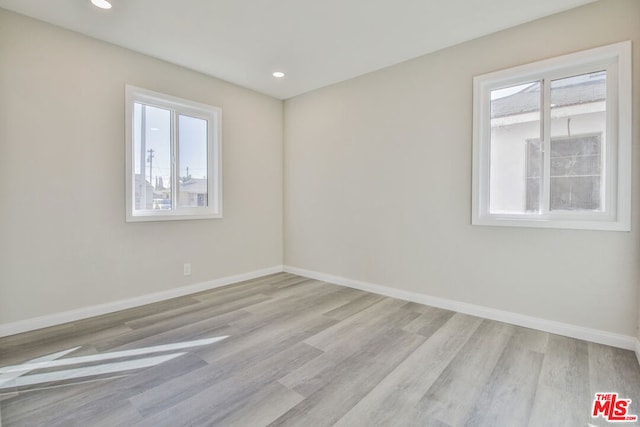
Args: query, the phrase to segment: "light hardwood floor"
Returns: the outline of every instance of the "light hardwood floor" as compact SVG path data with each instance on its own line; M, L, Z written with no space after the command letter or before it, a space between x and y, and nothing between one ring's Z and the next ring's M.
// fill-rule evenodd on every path
M287 274L278 274L139 308L0 339L0 426L348 426L609 426L603 419L590 417L595 392L618 392L621 398L632 398L630 413L640 415L640 367L632 352L376 295Z

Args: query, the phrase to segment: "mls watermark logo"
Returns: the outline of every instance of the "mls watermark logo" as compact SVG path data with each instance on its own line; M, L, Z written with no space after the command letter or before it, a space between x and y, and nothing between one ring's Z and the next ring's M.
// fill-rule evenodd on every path
M606 420L610 422L634 422L638 419L637 415L628 414L629 407L631 403L631 399L626 399L618 398L618 393L610 392L605 393L597 393L596 392L591 417L596 418L601 416Z

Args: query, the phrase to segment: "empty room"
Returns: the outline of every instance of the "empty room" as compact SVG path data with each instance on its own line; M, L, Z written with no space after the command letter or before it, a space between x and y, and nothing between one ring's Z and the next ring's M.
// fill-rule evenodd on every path
M583 426L640 426L640 0L402 0L398 1L218 0L0 0L0 426Z

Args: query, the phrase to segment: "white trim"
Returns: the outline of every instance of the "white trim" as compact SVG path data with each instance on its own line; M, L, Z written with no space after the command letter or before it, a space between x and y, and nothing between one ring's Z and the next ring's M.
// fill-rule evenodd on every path
M631 223L630 219L632 140L632 81L631 40L613 44L476 76L473 80L473 146L472 169L472 210L471 221L473 225L601 230L616 231L630 231ZM530 213L503 214L490 211L490 199L491 123L490 101L492 90L529 83L540 82L542 97L540 116L542 128L540 138L546 145L546 153L550 152L550 100L548 80L603 70L607 71L606 163L604 168L606 187L604 191L603 212L550 212L547 205L540 214ZM545 164L543 169L547 175L541 197L548 204L550 191L548 178L550 157L544 156Z
M7 336L39 329L88 318L161 301L183 296L265 276L283 271L283 266L279 265L263 269L204 282L122 300L82 308L4 324L0 324L0 337Z
M534 317L491 308L394 288L294 267L279 265L263 269L154 293L119 301L92 306L10 323L0 324L0 337L26 332L123 310L221 287L281 272L285 272L382 295L489 319L526 327L556 334L635 351L640 364L640 340L633 337Z
M409 291L402 290L380 285L322 273L285 265L283 270L289 273L365 291L391 297L458 312L479 317L498 321L579 339L630 350L636 349L637 354L640 354L639 343L634 337L550 320L543 319L488 307L452 300Z
M126 200L126 222L135 222L208 219L219 219L223 218L222 149L222 112L221 108L192 101L125 84L125 154L126 186L125 190ZM140 209L136 211L134 204L135 187L134 144L134 129L133 116L135 103L140 103L171 111L171 157L172 180L171 184L173 205L170 210ZM201 207L182 207L178 206L179 170L179 146L178 118L181 114L207 121L207 182L208 186L207 201L207 206ZM146 184L146 172L143 178Z

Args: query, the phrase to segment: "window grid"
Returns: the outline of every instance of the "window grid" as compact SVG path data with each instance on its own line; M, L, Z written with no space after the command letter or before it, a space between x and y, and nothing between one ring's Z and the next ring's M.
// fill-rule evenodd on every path
M472 224L613 230L630 230L630 200L631 102L630 41L607 46L476 77L474 81L474 140ZM532 151L530 142L538 132L542 147L541 190L538 211L532 210L531 195L522 190L522 208L515 208L507 204L498 209L505 194L493 193L501 178L495 179L494 172L500 169L501 160L492 145L494 129L490 124L498 115L494 114L492 102L494 92L502 96L510 91L523 90L520 86L531 87L536 82L540 83L539 97L541 108L539 131L522 141L528 145L522 148L522 186L529 189L532 178L526 152ZM563 84L569 86L577 81L592 79L604 81L606 97L601 103L594 101L592 106L580 106L585 117L596 114L596 109L606 106L601 112L605 125L598 137L598 131L581 129L583 124L578 119L574 130L570 124L572 116L560 116L569 113L551 102L564 92ZM598 154L590 154L590 160L579 159L582 144L599 146ZM559 157L557 152L560 148L573 150L573 165ZM578 177L576 170L587 170L592 177ZM558 122L566 122L566 134L558 131ZM515 118L501 117L504 123ZM556 176L559 171L565 175L561 178ZM574 137L573 142L561 138ZM521 115L531 114L522 109Z
M127 183L126 218L128 222L218 218L222 218L221 147L221 110L218 108L126 85L126 179ZM155 117L154 126L150 126L148 114L155 110L168 112L168 118L163 121ZM162 129L168 127L168 149L158 146ZM163 165L153 173L153 162L164 161ZM155 135L155 141L147 141L149 135ZM194 178L191 172L197 172ZM145 171L148 163L149 172Z

